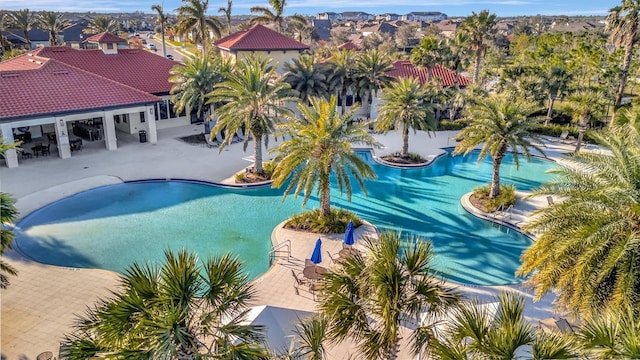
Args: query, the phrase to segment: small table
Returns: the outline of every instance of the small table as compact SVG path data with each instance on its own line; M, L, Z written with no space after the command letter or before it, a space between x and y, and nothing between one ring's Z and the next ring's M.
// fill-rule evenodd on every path
M31 148L36 157L37 157L40 152L43 156L44 154L43 150L48 149L48 147L43 145L38 145Z
M49 351L45 351L47 352L43 352L38 355L37 356L36 360L51 360L53 357L53 353Z
M359 250L356 249L352 247L346 247L341 250L338 253L341 258L349 257L354 256L360 254Z
M318 265L314 265L312 266L308 266L304 268L303 272L303 276L311 280L319 280L324 273L328 272L327 268Z

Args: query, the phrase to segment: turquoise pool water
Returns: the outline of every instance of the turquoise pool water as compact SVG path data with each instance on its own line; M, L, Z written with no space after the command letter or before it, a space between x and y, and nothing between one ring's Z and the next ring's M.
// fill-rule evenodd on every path
M282 202L282 190L266 188L254 189L230 189L196 183L173 181L127 183L93 189L61 200L32 213L18 224L17 246L36 261L60 266L98 268L121 272L134 261L157 261L163 259L163 250L185 248L198 253L203 258L228 252L238 255L245 263L250 276L254 278L267 270L271 231L276 225L301 209L301 200L290 197ZM333 205L351 210L382 229L398 230L431 239L436 253L435 265L439 272L451 281L479 285L509 284L518 281L514 275L521 253L532 241L515 231L501 230L466 213L459 204L461 196L479 185L489 183L492 165L488 160L477 164L477 154L461 157L442 156L430 166L418 169L397 169L377 164L367 152L363 154L374 168L378 178L366 183L368 197L355 187L350 204L336 190L332 195ZM517 189L527 190L551 179L544 171L555 166L552 162L542 160L522 161L517 172L511 158L507 156L501 168L502 182L515 184ZM306 208L317 207L317 198L313 197Z

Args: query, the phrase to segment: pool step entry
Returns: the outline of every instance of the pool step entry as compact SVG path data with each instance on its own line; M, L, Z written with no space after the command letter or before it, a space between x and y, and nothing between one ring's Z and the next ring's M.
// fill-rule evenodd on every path
M290 262L291 254L291 240L287 240L277 245L272 248L272 249L269 253L269 266L271 266L275 260L281 258L286 258Z

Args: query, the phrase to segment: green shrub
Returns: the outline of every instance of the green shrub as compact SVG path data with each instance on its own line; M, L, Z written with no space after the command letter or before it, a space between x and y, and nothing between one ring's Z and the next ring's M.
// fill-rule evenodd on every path
M466 123L462 121L456 120L458 121L441 120L439 124L438 125L438 130L444 131L445 130L460 130L466 126Z
M290 229L324 234L341 233L345 232L348 222L352 221L355 227L361 226L362 222L355 214L346 210L332 207L331 212L328 216L321 216L320 209L316 209L297 214L288 219L284 226L285 228Z
M263 176L267 179L271 179L273 172L275 168L275 165L273 161L268 161L270 162L263 162L263 168L265 175ZM255 182L255 179L251 180L253 179L248 178L248 174L251 172L245 171L241 172L240 172L235 175L235 181L238 183L246 183Z
M510 185L500 184L500 194L494 199L489 198L489 193L491 185L487 185L473 189L472 197L479 201L480 210L489 213L499 210L500 205L504 209L511 205L516 203L515 185Z

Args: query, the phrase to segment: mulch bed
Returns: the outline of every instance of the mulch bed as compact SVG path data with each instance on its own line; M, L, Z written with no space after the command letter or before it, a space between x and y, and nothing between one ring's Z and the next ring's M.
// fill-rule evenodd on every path
M268 181L271 179L267 177L250 171L246 171L243 178L239 181L237 178L235 181L236 183L241 184L247 184L258 183Z
M409 164L414 165L423 164L427 162L428 161L424 159L414 160L410 158L406 158L399 156L392 155L388 155L381 158L385 160L385 161L396 164Z
M479 199L471 195L469 198L470 203L477 209L483 212L487 213L491 213L492 212L488 210L483 199Z
M199 145L204 144L206 143L205 138L203 132L199 134L191 135L183 137L178 137L177 139L185 142L186 143L194 145Z

